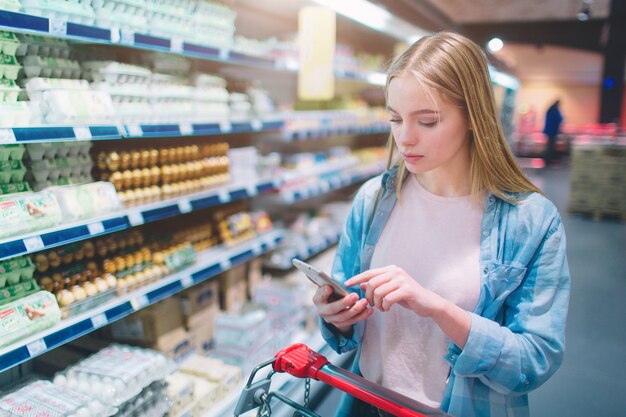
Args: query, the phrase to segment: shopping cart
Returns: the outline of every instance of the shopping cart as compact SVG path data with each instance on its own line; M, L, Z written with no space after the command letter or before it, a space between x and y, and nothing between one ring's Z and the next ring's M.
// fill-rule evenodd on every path
M451 417L440 410L427 406L348 371L333 365L322 355L312 350L303 344L294 344L282 350L272 359L254 368L235 408L234 416L237 417L246 412L259 408L258 416L264 417L271 415L271 401L275 399L293 407L301 416L316 417L320 416L279 393L270 391L271 379L274 374L284 372L299 378L309 378L320 381L351 395L394 416L403 417L428 417L432 416L443 417ZM265 377L253 382L258 371L271 365L273 369Z

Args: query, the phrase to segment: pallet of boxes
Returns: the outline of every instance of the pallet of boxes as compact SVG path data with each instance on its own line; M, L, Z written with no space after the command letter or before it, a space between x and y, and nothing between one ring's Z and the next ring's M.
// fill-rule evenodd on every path
M626 144L574 144L572 152L572 164L570 177L571 187L569 211L573 213L580 213L590 215L596 220L608 217L626 219Z

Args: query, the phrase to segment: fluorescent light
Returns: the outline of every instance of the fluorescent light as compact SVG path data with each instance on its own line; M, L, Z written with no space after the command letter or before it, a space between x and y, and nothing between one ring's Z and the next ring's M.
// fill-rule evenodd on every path
M496 52L500 51L503 47L504 46L503 41L499 38L495 38L491 39L488 43L488 47L491 52Z
M372 84L374 85L383 86L386 84L386 74L384 73L370 73L368 74L367 75L367 81Z
M489 65L489 72L491 81L496 84L509 89L516 90L520 88L520 83L518 79L510 75L500 71Z
M386 22L393 17L388 11L365 0L313 0L319 4L328 7L336 11L336 12L376 30L382 31L387 28Z

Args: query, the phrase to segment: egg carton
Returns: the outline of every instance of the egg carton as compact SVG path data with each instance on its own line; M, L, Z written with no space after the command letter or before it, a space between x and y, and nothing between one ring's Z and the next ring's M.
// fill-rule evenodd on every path
M0 53L7 55L15 56L17 50L20 44L20 42L15 33L11 32L4 31L0 31Z
M148 417L161 417L170 410L172 403L165 390L167 385L164 381L156 381L145 389L138 395L119 406L120 411L116 415L116 417L133 417L137 416Z
M123 103L149 103L152 98L152 90L149 85L143 84L117 84L93 83L91 88L97 91L103 91L109 94L114 104Z
M218 19L225 22L230 24L234 24L236 16L236 11L220 3L215 2L211 1L201 0L197 0L193 2L196 4L195 13L198 17L210 19L208 18Z
M75 90L49 90L43 92L42 99L40 103L43 121L46 123L90 124L105 123L111 121L115 114L112 101L110 96L107 92L88 90L89 91Z
M91 0L92 6L97 16L106 14L109 15L119 15L123 14L144 16L146 15L145 2L144 0Z
M72 53L72 49L68 44L66 40L58 38L52 38L28 34L18 34L17 36L20 42L19 46L16 51L16 56L39 55L39 56L68 59Z
M234 37L232 33L227 32L210 27L200 27L190 36L190 41L197 44L213 47L228 49L232 49L234 42Z
M17 0L0 0L0 7L1 9L10 11L15 12L20 12L21 8L21 3Z
M161 380L174 371L176 367L174 363L162 354L151 350L121 345L112 345L58 374L54 378L54 383L92 396L105 404L116 406L121 405L135 397L154 382Z
M16 160L10 161L0 161L0 184L17 183L22 182L26 173L26 169L22 161Z
M93 25L95 18L95 13L88 1L43 0L21 0L23 10L25 13L43 17L50 19L56 19L65 20L81 24L89 25Z
M102 9L97 11L96 22L98 26L112 29L121 27L127 29L128 29L141 33L148 33L149 26L149 22L145 15L120 12L115 11L113 12L108 12Z
M228 103L230 99L230 94L226 88L220 87L195 87L193 91L193 100L197 102L209 102Z
M21 89L16 85L15 81L3 79L0 79L0 102L13 103L17 101L19 93L20 93Z
M18 77L18 74L21 68L21 66L13 55L0 54L0 79L2 78L15 81Z
M9 145L0 145L0 161L10 161L8 160L21 161L25 151L24 145L20 144L13 144Z
M0 102L0 127L7 128L23 126L27 126L30 124L31 114L31 110L27 102L19 101L17 102Z
M58 58L37 56L30 55L25 57L22 62L26 76L30 78L38 77L49 78L53 78L76 79L80 78L81 72L79 61L62 58Z
M144 67L122 63L111 61L88 61L83 63L84 77L93 82L112 84L147 84L150 80L152 72L150 69Z
M63 158L76 156L89 157L89 152L92 146L92 142L88 141L74 141L70 142L61 142L39 143L29 143L25 145L25 157L27 161L37 161L45 159L53 159L57 157Z

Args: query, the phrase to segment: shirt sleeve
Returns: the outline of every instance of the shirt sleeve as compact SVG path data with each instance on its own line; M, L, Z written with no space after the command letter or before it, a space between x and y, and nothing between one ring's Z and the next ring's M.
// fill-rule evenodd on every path
M458 356L451 352L446 358L453 366L453 371L458 375L468 377L476 377L492 389L503 394L526 393L540 386L556 371L562 362L564 353L565 325L568 307L570 288L570 277L566 256L566 241L563 226L558 213L527 267L526 274L520 286L508 296L504 304L503 325L473 313L471 315L471 327L467 343Z
M354 199L351 209L344 226L339 242L332 269L332 277L338 281L343 282L360 272L362 239L363 239L364 222L368 216L365 211L366 201L365 185L359 191ZM363 323L359 323L353 326L352 334L350 338L344 336L332 325L319 318L322 337L326 340L330 347L339 353L347 352L353 350L358 347L363 331ZM360 290L352 288L348 288L349 291L360 292Z

